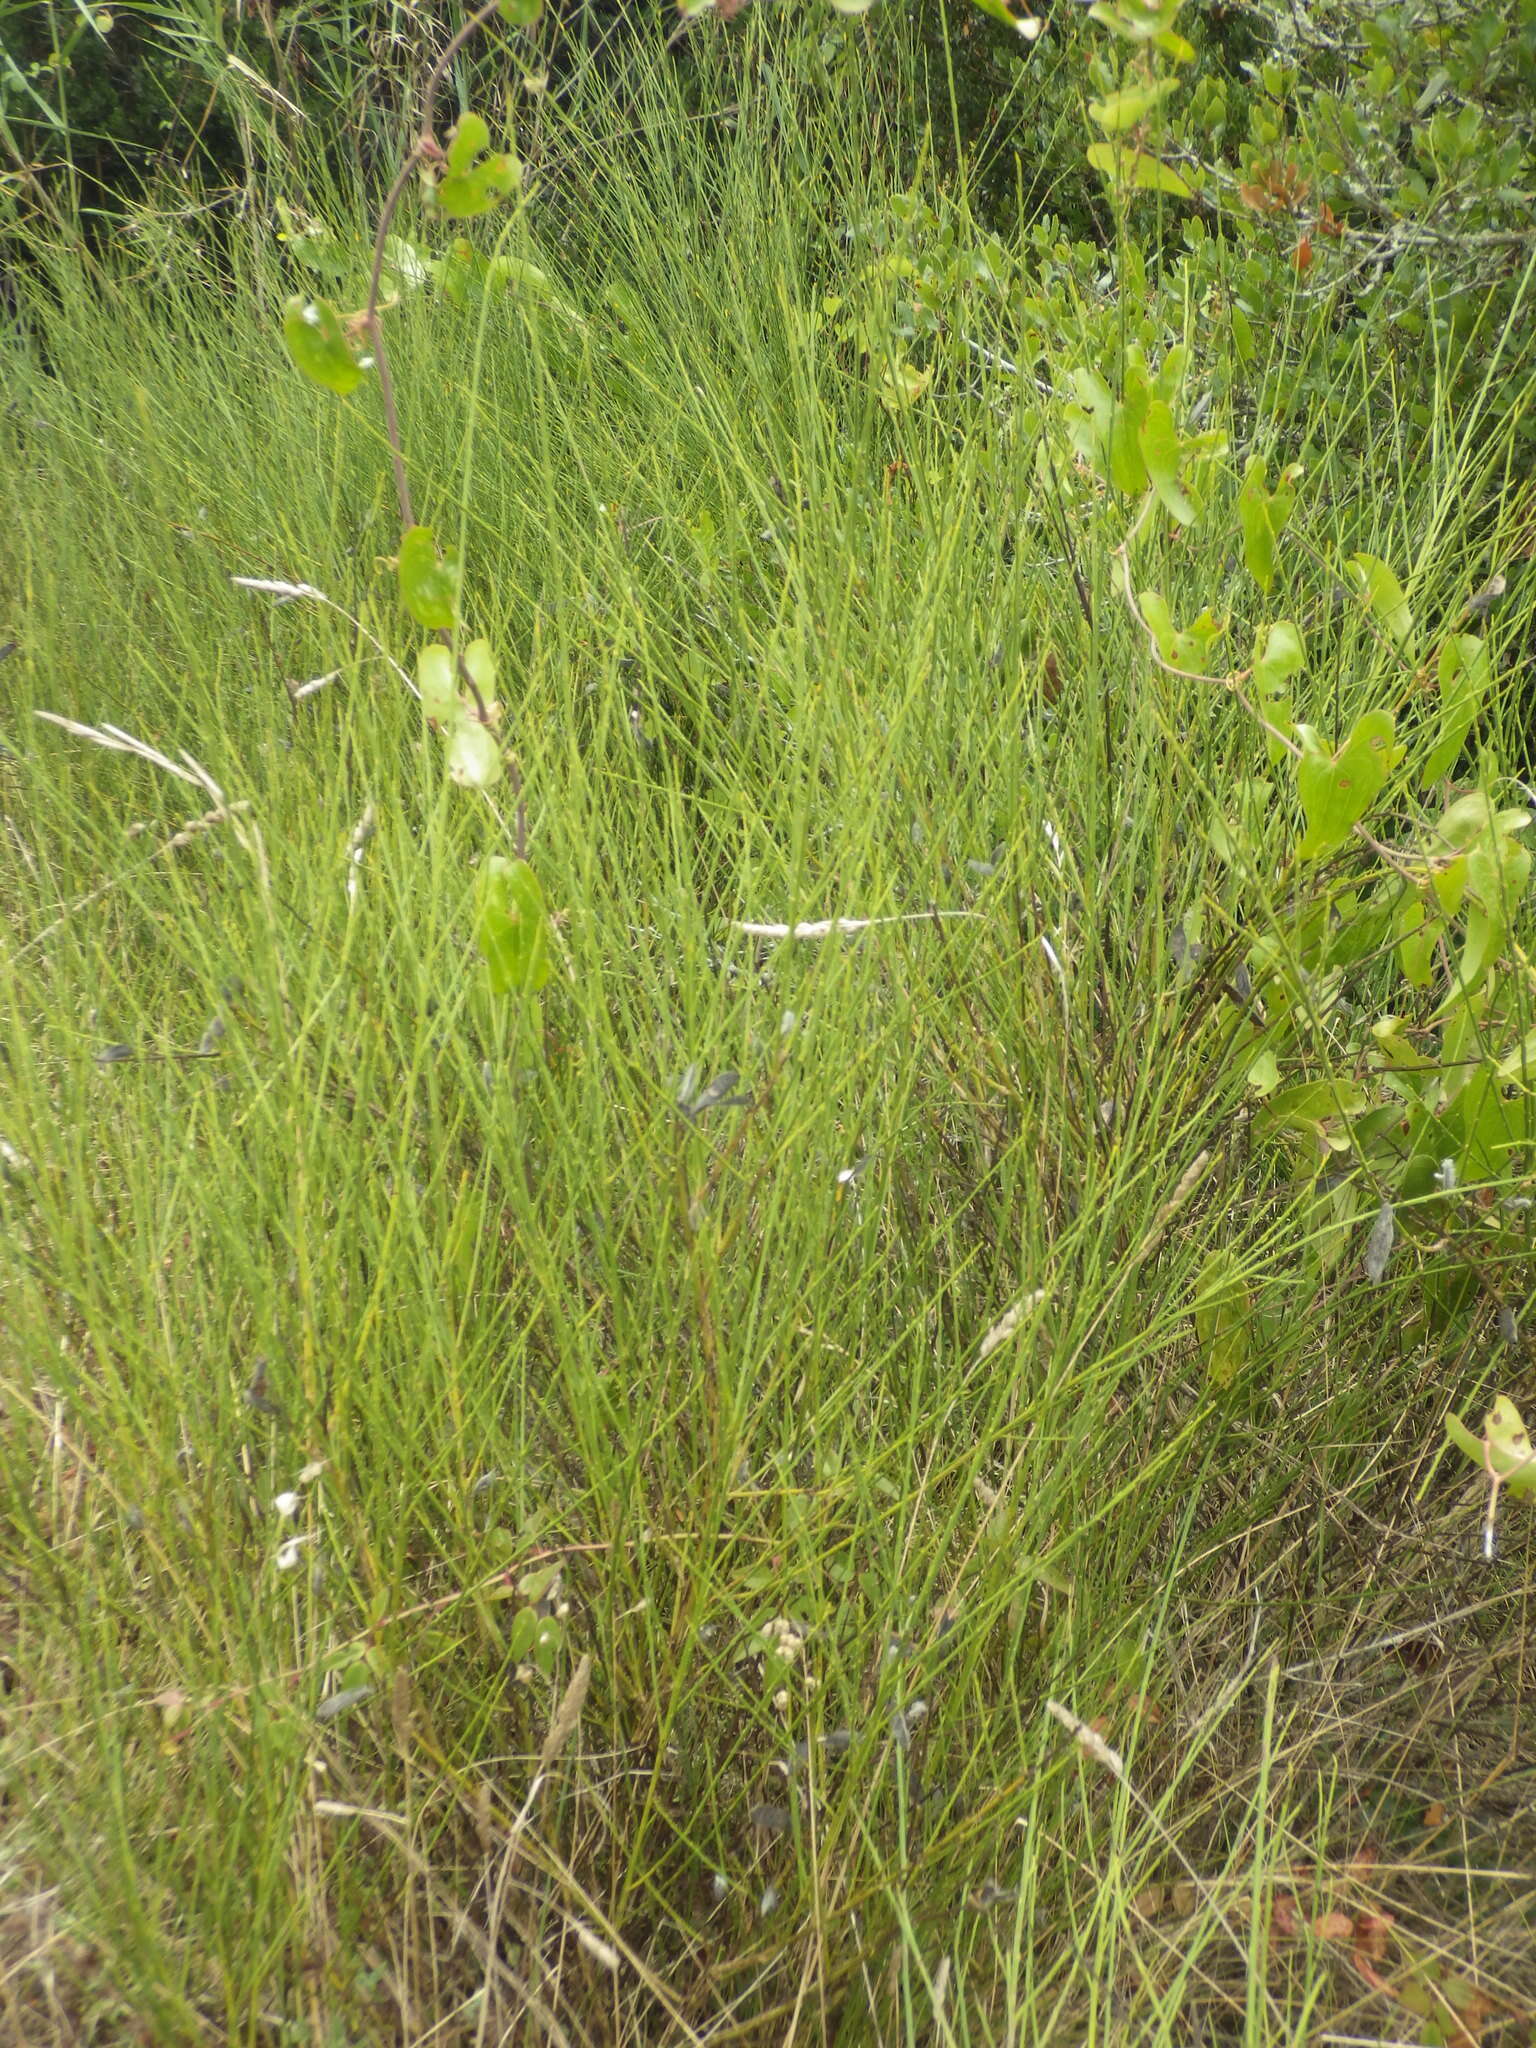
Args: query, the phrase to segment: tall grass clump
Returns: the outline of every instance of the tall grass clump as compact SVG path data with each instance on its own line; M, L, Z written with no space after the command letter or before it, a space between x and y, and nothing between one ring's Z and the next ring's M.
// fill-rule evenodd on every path
M346 310L361 306L378 213L315 166L274 211L78 260L59 237L33 250L7 355L0 688L0 1212L5 2028L26 2043L1001 2042L1515 2038L1533 2008L1527 1506L1445 1445L1445 1418L1530 1394L1527 1151L1476 1126L1478 1184L1410 1186L1366 1028L1398 992L1388 887L1418 876L1418 785L1317 868L1290 858L1298 802L1252 708L1252 448L1307 654L1286 709L1340 745L1389 684L1404 733L1435 672L1404 671L1386 585L1343 581L1351 557L1395 566L1402 604L1485 637L1487 681L1437 792L1528 802L1531 502L1518 450L1532 386L1517 333L1416 375L1411 418L1393 366L1359 347L1307 428L1307 487L1274 510L1266 424L1324 333L1297 290L1246 358L1130 236L1092 268L1048 228L998 257L891 97L801 87L762 22L739 47L593 82L514 211L480 235L458 291L400 288L385 321L415 515L463 560L462 626L495 648L507 778L455 788L414 691L423 632L401 619L390 446L372 387L338 402L291 374L278 323L329 263ZM1201 526L1148 518L1093 467L1089 385L1184 341L1202 389ZM488 863L527 854L549 909L547 985L496 996L481 957ZM1529 909L1511 900L1491 997L1444 1061L1503 1060L1508 1117L1530 1096ZM1403 1028L1440 1060L1438 993ZM1242 648L1221 685L1207 609ZM1377 909L1368 944L1306 962ZM407 197L401 241L443 252Z

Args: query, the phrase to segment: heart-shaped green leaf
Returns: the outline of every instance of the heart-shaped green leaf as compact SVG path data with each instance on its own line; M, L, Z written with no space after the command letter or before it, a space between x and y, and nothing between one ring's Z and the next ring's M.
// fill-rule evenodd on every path
M1389 712L1375 711L1364 714L1356 723L1344 747L1335 756L1312 727L1301 725L1295 727L1303 749L1297 770L1298 790L1308 828L1297 853L1304 861L1325 858L1344 844L1356 823L1368 813L1394 764L1394 720Z
M1210 666L1212 647L1226 632L1226 621L1218 620L1207 607L1186 628L1178 629L1166 600L1159 591L1148 589L1137 594L1137 605L1153 634L1162 662L1187 674L1204 674Z
M1137 497L1147 488L1149 478L1140 443L1140 431L1146 415L1149 400L1145 379L1137 380L1127 377L1124 395L1114 408L1111 419L1109 439L1110 478L1116 488L1128 496Z
M1137 44L1151 43L1176 61L1189 62L1195 58L1195 49L1174 31L1173 24L1184 0L1096 0L1089 10L1089 17L1124 39Z
M1170 406L1161 399L1154 399L1148 408L1138 434L1140 450L1148 476L1160 502L1175 520L1185 526L1193 525L1198 512L1180 482L1181 444Z
M1363 1114L1371 1105L1371 1097L1364 1087L1352 1081L1337 1079L1293 1084L1272 1094L1260 1114L1258 1127L1266 1131L1283 1127L1312 1131L1338 1120L1348 1120Z
M1494 828L1472 845L1467 854L1467 882L1470 889L1488 913L1506 927L1512 921L1516 906L1524 896L1531 872L1532 854L1513 834Z
M464 648L462 656L463 667L479 693L483 703L489 705L495 700L497 680L497 664L490 642L484 638L477 638Z

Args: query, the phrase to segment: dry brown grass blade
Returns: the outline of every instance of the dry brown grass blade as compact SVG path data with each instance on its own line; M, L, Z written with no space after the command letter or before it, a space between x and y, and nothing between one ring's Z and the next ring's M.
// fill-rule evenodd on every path
M578 1727L590 1684L592 1668L591 1655L583 1655L561 1699L540 1751L539 1768L541 1773L559 1757Z

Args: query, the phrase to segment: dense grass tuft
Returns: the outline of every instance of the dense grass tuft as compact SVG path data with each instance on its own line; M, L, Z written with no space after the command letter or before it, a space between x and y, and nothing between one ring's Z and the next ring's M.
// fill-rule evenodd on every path
M104 277L55 261L7 358L0 690L6 940L0 945L6 1849L0 2026L27 2043L945 2042L1284 2042L1427 2025L1372 1983L1476 1984L1494 2018L1532 2009L1528 1515L1481 1561L1482 1485L1441 1453L1443 1412L1531 1382L1481 1313L1440 1329L1403 1260L1379 1288L1301 1280L1293 1191L1250 1144L1221 949L1233 888L1202 834L1210 803L1262 750L1232 699L1154 670L1113 589L1117 509L1090 503L1065 535L1040 501L1034 428L1001 380L897 416L816 324L848 261L842 225L885 195L906 140L760 81L717 123L659 76L563 159L554 199L519 228L559 303L407 304L390 318L420 513L465 548L471 620L499 649L533 860L559 920L559 968L538 1009L492 1004L473 945L474 861L514 823L444 785L440 750L382 649L411 662L386 560L399 538L374 400L333 403L289 373L275 335L287 264L266 223L243 219L215 250L188 221ZM1499 444L1447 409L1409 434L1380 367L1365 362L1318 441L1299 543L1321 560L1371 547L1449 597L1519 513ZM1194 1275L1227 1247L1278 1319L1233 1387L1209 1384L1189 1321ZM1315 712L1334 726L1366 698L1356 623L1316 625ZM1234 569L1187 543L1161 572L1175 610L1247 605ZM538 1601L561 1641L546 1674L509 1640L519 1602ZM763 941L738 924L884 919L858 936ZM237 575L315 584L335 608L236 589ZM131 733L160 764L31 715ZM1529 585L1499 619L1507 646L1530 645ZM1073 1740L1046 1700L1092 1723L1119 1763ZM1174 936L1197 906L1211 944L1203 965ZM728 1107L679 1108L729 1073Z

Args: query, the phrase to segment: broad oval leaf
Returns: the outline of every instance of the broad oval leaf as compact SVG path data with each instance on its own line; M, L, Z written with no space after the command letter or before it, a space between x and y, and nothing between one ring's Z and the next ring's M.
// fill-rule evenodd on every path
M488 966L493 993L536 993L548 981L551 970L547 911L542 889L531 866L524 860L491 855L481 870L476 942Z
M484 789L494 787L501 779L503 768L500 749L492 731L477 718L467 714L459 717L451 730L447 753L449 775L454 783L463 788Z
M387 290L397 294L424 286L431 274L429 261L413 243L398 235L390 235L384 244L381 280Z
M1231 1386L1248 1358L1252 1304L1241 1267L1230 1253L1218 1250L1207 1259L1196 1281L1192 1318L1211 1384L1224 1391Z
M1140 124L1178 89L1180 81L1175 78L1166 78L1150 86L1123 89L1106 95L1104 99L1090 102L1088 108L1089 115L1106 134L1115 135L1124 133Z
M484 638L477 638L464 648L462 656L463 667L486 705L490 706L496 700L497 664L490 642Z
M1469 887L1491 917L1507 927L1516 906L1524 896L1532 865L1532 856L1529 850L1511 834L1491 830L1470 848L1467 855L1467 881Z
M1420 892L1406 889L1394 909L1394 931L1400 968L1405 980L1414 988L1427 988L1431 982L1437 924L1431 920L1428 906Z
M456 623L461 574L456 556L449 550L440 560L431 528L416 525L403 535L398 556L398 581L402 604L417 623L429 629L447 631Z
M424 712L433 721L445 727L452 725L461 713L461 706L451 650L440 643L433 643L420 650L417 659L417 683Z
M1465 851L1488 831L1505 834L1526 829L1532 822L1532 815L1524 806L1495 809L1490 796L1482 791L1475 791L1457 800L1449 806L1435 828L1434 836L1442 847L1455 851Z
M1152 191L1183 199L1192 198L1192 189L1182 176L1151 155L1108 143L1100 143L1090 147L1086 153L1087 162L1103 176L1112 188L1130 191Z
M295 296L286 301L282 326L284 341L294 363L311 381L341 396L347 396L361 383L364 372L356 357L339 314L328 302Z

